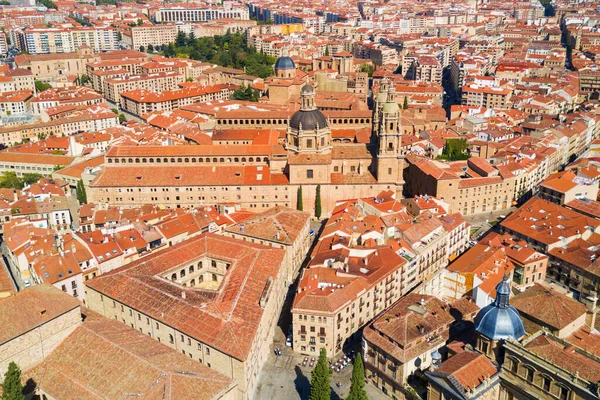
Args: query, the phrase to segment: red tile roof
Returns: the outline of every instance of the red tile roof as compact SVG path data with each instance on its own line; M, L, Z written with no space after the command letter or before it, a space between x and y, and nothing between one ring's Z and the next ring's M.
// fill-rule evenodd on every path
M260 304L262 293L270 280L276 280L283 263L285 251L212 234L203 234L85 282L88 287L131 307L191 337L239 360L245 361L249 353L264 311ZM184 287L164 279L162 275L177 267L196 263L206 257L232 262L217 292L198 288Z
M111 399L121 398L128 395L155 400L167 399L171 400L186 399L217 399L230 392L235 386L231 379L189 358L118 321L110 320L88 311L84 324L70 335L41 363L24 373L25 378L32 378L41 390L53 398L94 399L100 398Z

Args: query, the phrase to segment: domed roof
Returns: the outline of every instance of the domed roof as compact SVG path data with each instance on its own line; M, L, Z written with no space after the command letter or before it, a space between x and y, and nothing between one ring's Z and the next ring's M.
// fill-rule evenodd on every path
M301 95L314 95L314 87L311 85L307 83L301 87Z
M321 129L327 127L328 125L326 117L317 109L310 110L300 110L293 114L290 120L289 124L291 128L299 130L302 124L302 130L308 130Z
M383 107L383 112L392 114L393 113L398 113L400 109L399 108L398 104L394 102L387 102Z
M277 70L287 70L296 69L295 63L294 62L290 57L286 56L282 56L277 59L274 68Z
M513 307L509 305L510 285L506 276L496 287L496 300L479 311L474 321L476 331L482 335L492 340L500 340L509 338L519 339L525 335L525 330L518 311Z

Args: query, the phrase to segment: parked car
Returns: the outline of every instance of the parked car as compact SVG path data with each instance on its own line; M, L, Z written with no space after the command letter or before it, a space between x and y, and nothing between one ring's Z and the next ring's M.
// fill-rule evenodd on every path
M24 287L27 288L31 286L31 284L29 280L24 280Z

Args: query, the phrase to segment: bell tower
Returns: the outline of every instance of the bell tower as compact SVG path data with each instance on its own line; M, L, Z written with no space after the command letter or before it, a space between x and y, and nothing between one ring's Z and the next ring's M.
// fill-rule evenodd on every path
M403 183L403 172L404 162L401 150L401 140L402 132L400 120L400 109L395 100L395 92L393 85L389 87L385 86L386 92L386 96L385 101L382 105L377 107L379 116L378 121L378 127L376 128L378 144L377 169L377 182L395 184L397 195L401 195ZM383 100L383 96L381 92L377 97L378 103Z

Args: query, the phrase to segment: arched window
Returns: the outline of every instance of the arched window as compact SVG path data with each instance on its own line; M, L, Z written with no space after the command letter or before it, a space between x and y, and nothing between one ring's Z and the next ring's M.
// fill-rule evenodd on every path
M170 161L171 163L175 163L175 158L171 158Z
M201 282L202 284L204 280L204 276L200 276L199 279L199 285Z
M195 286L195 279L192 279L190 282L190 286L193 286L191 287Z
M196 158L192 158L191 161L192 163L196 163L197 159L196 161Z
M172 334L169 334L169 341L172 345L174 342L174 338Z
M129 158L128 161L131 165L133 163L133 159L131 158Z
M217 276L216 274L212 274L212 281L216 282L217 280Z
M147 159L146 158L142 158L142 162L145 163L147 162Z
M188 270L190 274L194 272L194 267L195 266L191 265Z
M244 162L246 162L246 158L244 157L242 157L241 161Z
M531 368L529 367L525 367L525 377L527 381L532 382L533 382L534 378L535 371Z
M112 163L112 159L110 157L108 160L108 163Z
M185 277L186 273L185 269L182 269L180 272L180 278L181 278Z
M185 163L189 163L190 162L189 158L185 158L184 161Z
M161 158L157 158L156 161L157 163L161 163Z
M182 163L182 158L178 158L177 161L178 163Z
M225 160L222 156L219 160L219 162L224 163L225 161Z
M163 162L166 163L168 163L168 158L163 158Z
M214 158L213 158L212 162L216 163L217 162L218 162L216 157Z
M237 157L235 157L234 160L235 163L238 163L239 162L239 158Z
M254 158L253 157L249 157L249 162L254 162Z
M172 281L173 280L176 280L177 278L177 274L175 273L174 272L171 276Z

